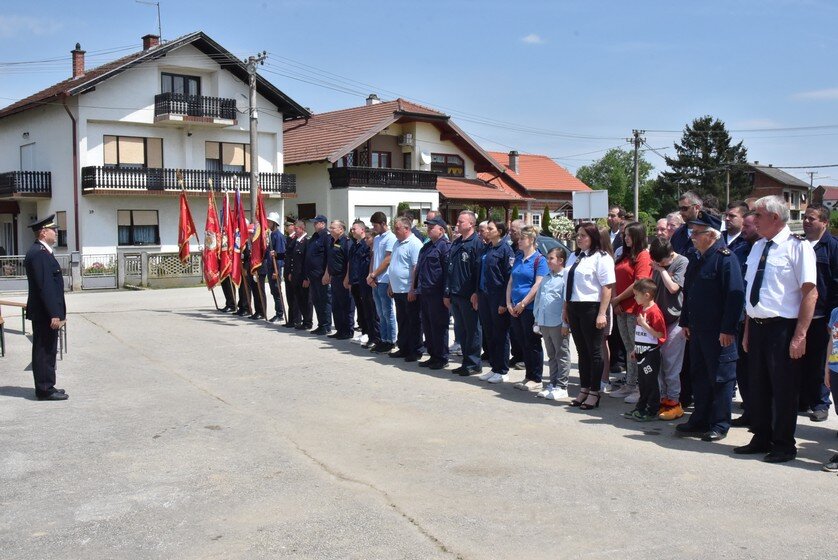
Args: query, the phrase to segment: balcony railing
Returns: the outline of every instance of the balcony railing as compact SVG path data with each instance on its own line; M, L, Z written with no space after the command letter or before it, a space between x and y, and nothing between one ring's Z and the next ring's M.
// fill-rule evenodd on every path
M0 173L0 196L7 197L51 197L51 172L25 171L12 171L14 172Z
M82 190L84 194L92 194L98 191L159 192L178 192L180 188L177 179L177 170L166 168L161 169L139 168L115 168L96 166L82 168ZM181 170L184 187L187 191L200 192L208 192L208 179L213 179L213 187L215 191L233 190L238 185L244 192L249 189L250 173L198 170ZM287 195L296 193L296 176L292 174L278 173L259 173L262 192L266 194L280 194Z
M342 188L359 186L394 187L417 189L427 189L432 190L436 189L437 174L429 171L407 170L384 168L352 167L337 167L329 169L331 188Z
M169 92L155 95L155 117L166 115L178 115L212 119L237 120L237 115L235 99L189 95Z

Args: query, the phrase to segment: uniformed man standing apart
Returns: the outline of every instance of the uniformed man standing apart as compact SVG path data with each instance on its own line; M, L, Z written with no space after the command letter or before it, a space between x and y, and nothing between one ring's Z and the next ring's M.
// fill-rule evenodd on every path
M689 420L675 427L679 435L699 435L706 442L718 441L725 438L730 427L732 398L735 384L737 353L736 336L743 303L744 291L741 268L736 258L721 239L721 233L704 217L697 217L689 222L691 240L697 252L688 266L684 287L684 299L679 323L689 341L691 361L691 374L695 409Z
M329 228L332 242L329 247L328 258L328 265L324 280L328 279L331 288L332 310L336 332L328 337L340 340L351 339L353 335L354 311L349 289L344 284L348 273L350 241L346 235L346 223L340 220L333 220Z
M326 228L327 218L322 215L318 215L310 220L314 225L315 231L307 245L304 268L305 274L304 286L309 288L311 299L318 321L318 327L310 333L317 335L327 335L331 332L332 322L330 283L326 275L327 270L328 250L331 243L331 238Z
M831 400L822 373L826 361L830 335L827 325L831 310L838 306L838 239L828 232L830 210L821 205L809 205L804 215L803 226L806 239L812 246L816 257L817 289L817 300L812 320L807 333L806 351L801 361L801 388L799 410L810 410L810 420L817 422L825 421L828 417Z
M429 359L419 363L419 366L437 370L445 368L448 364L448 334L449 312L443 301L445 271L451 245L446 238L446 222L437 216L426 220L429 242L424 244L420 251L413 284L420 303L422 327Z
M396 309L398 350L388 354L391 358L402 358L408 362L416 361L421 357L422 337L419 303L412 283L421 248L423 244L412 232L412 220L407 217L400 217L395 219L394 230L397 241L394 245L388 270L389 276L389 288L388 295L394 299Z
M33 330L32 365L37 400L65 400L70 397L61 389L55 389L56 375L56 358L59 330L66 317L66 307L64 297L64 285L60 265L54 256L52 247L56 243L58 226L54 220L54 214L30 226L37 235L37 239L26 255L24 261L28 284L28 295L26 311L27 318L32 321Z
M459 214L457 225L460 235L451 245L445 282L444 302L447 307L453 311L454 328L461 346L463 359L461 367L454 369L454 373L465 375L481 372L481 330L478 318L478 297L477 292L483 243L476 231L476 215L470 211L464 211Z
M762 238L755 243L747 260L746 287L746 338L745 349L749 354L749 410L753 435L749 444L733 449L738 454L766 453L764 461L774 463L789 461L796 457L795 435L800 379L799 360L806 352L807 341L806 336L817 301L815 255L811 244L793 235L786 224L790 214L785 201L777 196L766 196L754 202L755 227Z
M285 241L285 237L280 229L280 219L278 213L272 211L267 218L270 230L268 250L265 255L264 262L260 275L264 273L267 275L270 292L273 298L275 312L273 317L268 320L272 323L276 323L283 319L284 315L280 289L286 249Z

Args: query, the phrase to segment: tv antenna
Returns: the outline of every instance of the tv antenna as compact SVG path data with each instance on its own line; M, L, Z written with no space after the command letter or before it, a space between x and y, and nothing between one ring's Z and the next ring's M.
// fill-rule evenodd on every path
M138 3L150 6L155 6L157 11L158 35L162 42L162 30L161 21L160 6L160 2L154 2L146 0L135 0L136 3Z

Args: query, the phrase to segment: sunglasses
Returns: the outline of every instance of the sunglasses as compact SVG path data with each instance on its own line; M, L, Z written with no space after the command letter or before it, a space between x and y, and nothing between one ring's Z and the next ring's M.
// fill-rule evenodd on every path
M677 208L681 211L687 211L691 209L693 207L691 206L680 206Z

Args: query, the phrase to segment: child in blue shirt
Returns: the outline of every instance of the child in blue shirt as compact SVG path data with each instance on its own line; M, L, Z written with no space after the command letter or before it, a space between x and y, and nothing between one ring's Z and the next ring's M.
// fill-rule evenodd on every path
M543 338L547 353L550 378L550 383L536 396L552 400L557 400L568 397L567 387L570 368L569 333L568 325L562 321L566 275L564 268L567 257L565 250L559 246L548 251L547 262L549 272L543 279L536 296L534 305L535 323L538 327Z

